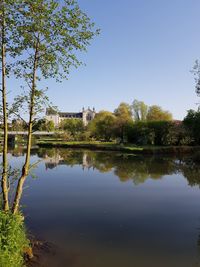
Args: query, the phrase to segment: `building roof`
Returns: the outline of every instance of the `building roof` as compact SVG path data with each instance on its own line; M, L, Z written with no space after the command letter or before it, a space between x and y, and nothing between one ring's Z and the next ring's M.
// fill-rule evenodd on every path
M46 111L46 115L48 116L55 115L59 115L61 117L69 117L67 118L74 117L81 118L83 117L83 113L85 112L89 112L87 111L91 112L96 113L94 107L92 111L88 106L88 109L85 110L84 107L82 112L59 112L56 110L52 108L47 108Z
M83 114L82 112L77 112L79 113L73 112L60 112L58 113L60 117L69 117L67 118L71 117L75 117L82 118Z

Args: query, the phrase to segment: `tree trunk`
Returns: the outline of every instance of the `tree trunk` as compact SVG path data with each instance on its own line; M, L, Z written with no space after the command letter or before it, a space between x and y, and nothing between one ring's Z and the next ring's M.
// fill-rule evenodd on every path
M1 24L2 29L1 34L2 34L1 38L1 42L2 70L2 97L3 117L3 129L4 133L3 146L3 166L2 179L1 183L3 196L3 210L8 212L9 208L8 189L8 162L7 158L8 146L8 126L7 103L6 82L6 54L5 33L5 13L3 9L2 16L2 26ZM1 4L4 5L4 3Z
M34 58L33 74L32 81L31 91L30 93L31 97L30 101L29 118L28 134L28 138L26 152L26 157L24 165L22 169L21 177L20 178L18 182L17 188L12 210L13 214L16 214L19 210L20 201L22 196L23 190L23 186L26 179L29 173L30 163L30 155L31 151L32 135L33 122L34 110L35 98L36 82L36 77L38 58L38 48L39 42L37 41Z

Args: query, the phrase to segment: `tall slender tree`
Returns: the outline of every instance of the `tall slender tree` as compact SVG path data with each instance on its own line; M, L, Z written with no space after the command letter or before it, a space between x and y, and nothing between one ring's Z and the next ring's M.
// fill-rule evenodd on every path
M133 112L133 116L135 121L145 121L147 117L148 110L148 106L142 101L139 101L135 99L133 102L131 107Z
M2 0L0 3L0 49L1 71L1 107L3 126L4 137L3 140L3 150L2 173L2 177L1 184L3 196L3 209L8 212L9 208L8 185L8 166L9 166L7 157L8 145L8 110L7 93L6 78L10 75L13 64L14 58L21 53L20 37L19 37L17 29L17 23L20 19L18 0Z
M2 95L2 101L3 121L3 129L4 133L3 146L3 152L2 173L2 179L1 186L2 184L3 202L3 208L6 212L7 211L9 210L8 191L7 170L8 172L7 152L8 134L8 125L7 121L8 117L7 112L7 101L6 80L6 5L5 1L1 1L1 18L0 22L1 30L1 69L2 89L1 87Z
M38 87L41 78L55 78L58 82L63 79L67 79L71 67L78 67L81 63L78 58L76 51L85 51L91 40L99 31L94 29L94 25L86 14L82 12L76 0L71 0L58 1L52 0L29 0L21 1L21 14L23 17L20 27L23 40L23 48L25 52L21 60L18 60L15 74L19 77L25 79L28 86L28 94L22 97L28 104L29 121L28 124L28 137L26 153L26 157L20 178L18 182L17 188L12 210L14 214L18 212L23 189L23 186L30 169L30 156L33 124L36 114L40 111L45 98L44 91Z

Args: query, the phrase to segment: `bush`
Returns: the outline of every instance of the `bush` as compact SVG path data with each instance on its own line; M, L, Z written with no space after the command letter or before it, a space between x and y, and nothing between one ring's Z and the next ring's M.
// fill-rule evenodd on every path
M61 139L65 141L74 141L74 138L70 132L66 130L67 131L65 131L61 133L56 134L56 138L59 139Z
M139 145L155 145L159 146L180 145L188 145L192 143L192 139L187 130L181 122L172 121L174 122L167 121L163 121L141 122L131 123L127 126L127 134L128 142L133 143Z
M82 133L83 133L84 129L84 126L82 120L77 119L73 119L73 118L71 119L66 119L62 121L61 122L59 126L60 130L64 131L68 133L72 136L74 140L77 139L77 136Z
M76 138L76 141L90 141L94 139L91 137L91 133L90 132L86 130L85 132L81 133L78 134Z
M20 215L14 215L0 211L0 266L3 267L19 267L23 266L24 260L23 256L24 252L29 246L29 242L26 236L26 231L24 225L23 217Z
M153 143L154 135L154 133L149 131L151 130L148 128L148 124L146 122L142 122L132 123L134 122L130 123L126 126L126 134L128 142L140 145L144 145L151 144Z

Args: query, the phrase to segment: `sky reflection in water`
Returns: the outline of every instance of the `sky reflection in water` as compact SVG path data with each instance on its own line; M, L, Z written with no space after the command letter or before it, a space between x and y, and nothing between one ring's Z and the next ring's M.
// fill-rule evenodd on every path
M162 266L179 267L200 266L200 258L198 242L200 231L200 167L187 158L183 159L159 157L138 157L116 153L110 153L86 151L74 151L63 149L40 149L32 151L32 161L42 160L35 172L37 179L29 178L25 184L29 187L25 189L23 198L24 210L28 227L35 235L61 246L68 253L74 256L74 260L70 266L83 267L134 267L153 267ZM19 166L23 158L22 152L15 151L12 158L13 164Z

